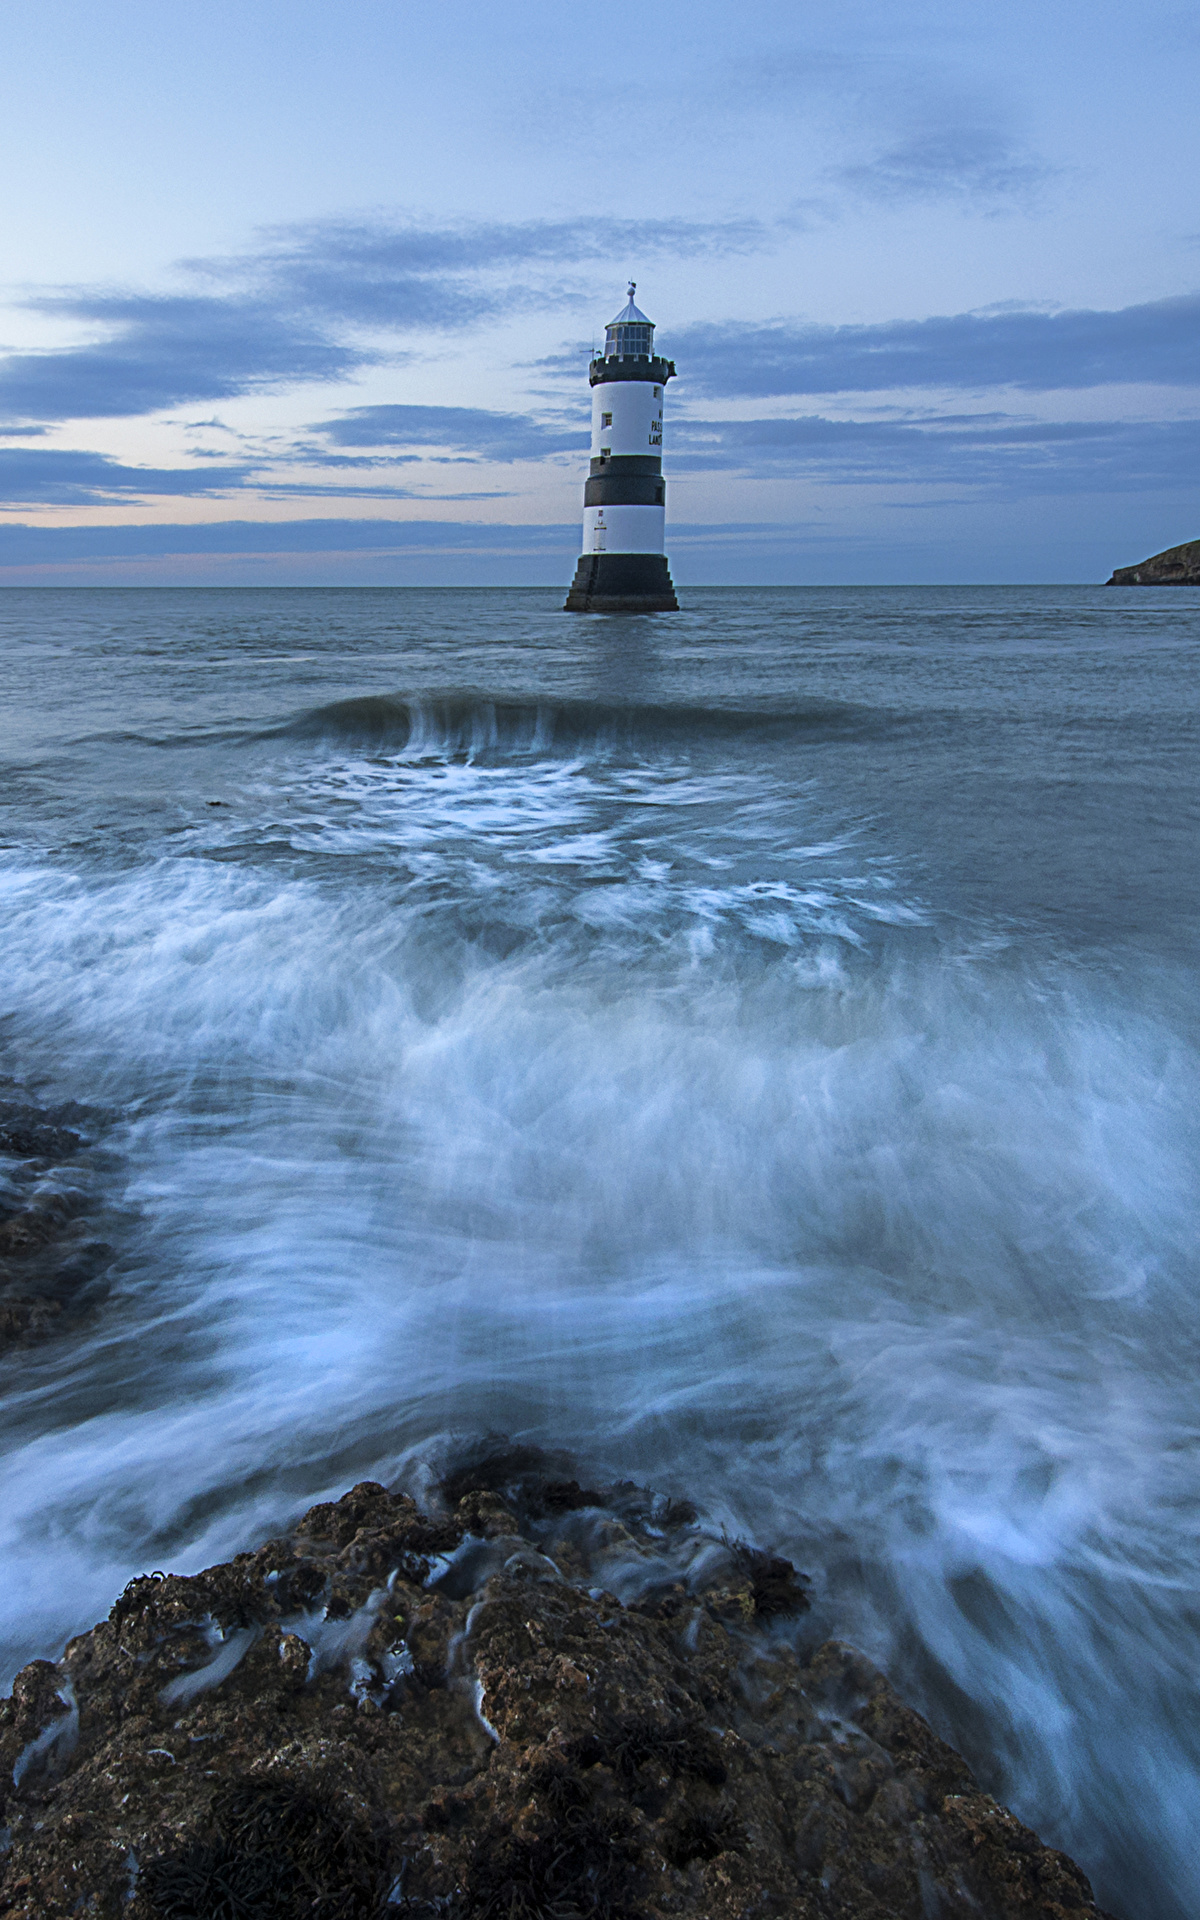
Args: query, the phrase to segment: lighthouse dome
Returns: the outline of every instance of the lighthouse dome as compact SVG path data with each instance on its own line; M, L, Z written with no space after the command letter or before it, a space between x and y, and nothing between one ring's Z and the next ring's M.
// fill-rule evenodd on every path
M637 307L634 300L636 282L629 281L627 306L606 326L605 345L605 357L633 355L652 356L654 325Z

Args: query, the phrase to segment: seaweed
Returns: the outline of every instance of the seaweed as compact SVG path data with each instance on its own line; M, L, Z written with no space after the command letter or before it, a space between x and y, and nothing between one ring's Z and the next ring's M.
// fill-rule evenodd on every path
M168 1575L159 1569L147 1574L135 1577L129 1581L110 1609L108 1619L115 1626L119 1626L128 1618L143 1611L156 1597L157 1589L168 1579Z
M590 1798L587 1786L569 1766L559 1761L545 1759L529 1770L528 1781L531 1792L537 1796L556 1819L562 1819L585 1806Z
M598 1490L581 1488L577 1479L566 1481L549 1481L540 1489L542 1505L551 1512L575 1511L603 1505L605 1496Z
M441 1495L452 1508L469 1493L494 1493L521 1504L530 1516L601 1503L604 1496L580 1489L577 1481L566 1478L572 1464L568 1456L549 1453L533 1445L493 1445L487 1452L469 1459L440 1482Z
M714 1787L724 1785L728 1773L716 1737L699 1722L679 1720L666 1723L638 1717L628 1717L611 1721L596 1733L581 1736L567 1751L582 1769L603 1762L625 1781L632 1781L643 1766L654 1761L674 1778L697 1778Z
M744 1830L734 1814L726 1808L711 1813L692 1809L683 1813L666 1828L662 1840L664 1855L672 1866L683 1868L697 1860L709 1860L729 1851L740 1851L745 1843Z
M652 1515L654 1522L665 1530L672 1531L694 1524L699 1518L698 1508L689 1500L684 1498L668 1497L663 1505L654 1509Z
M637 1854L621 1824L580 1811L567 1814L551 1833L530 1838L516 1835L508 1827L493 1825L484 1835L471 1860L456 1911L465 1920L599 1920L642 1920L642 1910L635 1904L637 1889Z
M385 1841L375 1831L339 1812L335 1800L317 1786L302 1786L291 1780L240 1779L222 1788L213 1799L210 1832L179 1852L147 1863L140 1876L153 1913L163 1920L289 1920L301 1913L315 1920L376 1920L384 1913L391 1883Z
M500 1495L528 1521L551 1520L560 1515L600 1507L638 1529L650 1527L656 1534L677 1530L696 1521L699 1513L690 1501L659 1496L629 1480L604 1487L583 1485L574 1474L575 1463L568 1453L548 1451L532 1444L511 1444L504 1435L489 1435L479 1452L467 1458L439 1482L439 1492L451 1508L471 1494Z

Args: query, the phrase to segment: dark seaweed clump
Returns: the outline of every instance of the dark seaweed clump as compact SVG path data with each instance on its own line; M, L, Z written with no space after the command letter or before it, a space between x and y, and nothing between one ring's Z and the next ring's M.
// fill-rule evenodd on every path
M460 1466L440 1483L441 1496L453 1508L469 1494L486 1493L501 1496L526 1520L605 1504L606 1492L582 1487L570 1474L571 1459L536 1447L504 1444L496 1447Z
M474 1853L456 1912L464 1920L577 1920L643 1920L644 1911L637 1903L637 1855L619 1821L601 1819L582 1809L568 1812L550 1833L527 1839L497 1825L484 1836Z
M652 1762L665 1769L673 1778L695 1778L715 1788L724 1784L728 1775L716 1738L701 1724L685 1721L665 1723L646 1718L632 1717L609 1722L599 1733L587 1735L571 1745L571 1758L583 1769L603 1762L621 1778L630 1783L644 1765Z
M740 1850L744 1842L744 1829L734 1813L722 1808L713 1812L692 1810L682 1814L667 1827L662 1842L665 1856L674 1867L684 1868L697 1860L711 1860L726 1852Z
M301 1914L315 1920L376 1920L384 1911L390 1887L386 1844L377 1833L340 1813L334 1800L317 1789L288 1781L239 1780L222 1789L214 1798L210 1833L183 1851L148 1863L141 1877L155 1914L166 1920L294 1920Z

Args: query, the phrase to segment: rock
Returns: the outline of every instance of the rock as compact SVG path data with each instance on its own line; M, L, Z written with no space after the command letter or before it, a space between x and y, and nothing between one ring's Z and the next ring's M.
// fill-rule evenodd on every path
M22 1161L56 1162L68 1158L80 1148L82 1141L79 1132L61 1122L61 1117L47 1116L39 1109L12 1103L0 1103L0 1155Z
M59 1302L42 1296L33 1295L24 1297L0 1296L0 1351L17 1344L40 1339L53 1330L55 1319L63 1311Z
M131 1582L105 1622L70 1642L60 1662L34 1661L0 1707L0 1768L12 1841L0 1879L0 1912L12 1920L49 1920L83 1911L99 1920L187 1920L324 1915L331 1919L654 1920L658 1917L894 1920L967 1913L983 1920L1098 1920L1086 1877L979 1789L966 1766L861 1654L837 1642L803 1646L804 1583L787 1561L708 1533L687 1504L656 1502L637 1488L579 1491L556 1461L526 1450L457 1471L443 1487L455 1498L433 1513L371 1482L311 1511L290 1533L196 1576L150 1574Z
M1186 543L1164 551L1135 566L1115 569L1107 585L1200 585L1200 540Z
M95 1231L101 1196L96 1168L88 1164L90 1142L82 1124L94 1129L97 1117L74 1105L50 1111L4 1098L0 1089L0 1354L76 1328L83 1316L101 1303L106 1291L103 1278L115 1252Z

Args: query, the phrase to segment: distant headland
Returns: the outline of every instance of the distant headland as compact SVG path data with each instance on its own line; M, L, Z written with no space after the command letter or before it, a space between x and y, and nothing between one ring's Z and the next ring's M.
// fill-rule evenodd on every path
M1165 550L1134 566L1115 569L1107 585L1200 585L1200 539Z

